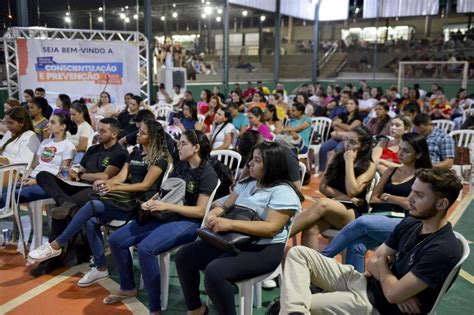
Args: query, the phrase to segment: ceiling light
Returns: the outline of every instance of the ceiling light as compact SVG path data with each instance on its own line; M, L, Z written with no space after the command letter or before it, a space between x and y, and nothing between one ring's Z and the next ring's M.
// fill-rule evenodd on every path
M260 17L260 21L262 22L266 20L266 16L265 15L261 15Z
M177 18L178 17L178 13L177 12L173 12L172 15L173 18Z
M208 16L204 13L203 12L201 16L202 18L203 19L204 19Z
M216 19L217 22L221 22L221 20L222 20L220 16L217 16Z
M124 13L120 13L120 15L119 13L120 19L125 19L126 17L126 16Z
M71 23L72 21L70 17L68 16L67 15L64 19L66 23Z
M161 16L161 20L164 21L166 20L166 17L165 16Z
M65 13L66 16L70 16L70 13L68 12Z
M99 11L103 11L103 8L101 7L98 8Z
M208 6L205 6L204 9L204 13L208 15L211 15L212 13L212 7Z
M128 10L129 7L128 6L124 6L126 7L124 8Z
M223 12L223 10L219 8L217 11L218 14L222 14Z
M103 17L101 16L98 17L98 22L102 23L103 21Z
M247 10L243 10L245 11L242 11L242 14L245 18L248 14L248 11Z
M129 23L130 21L129 17L126 17L124 21L126 22L124 23Z
M136 21L138 19L138 15L136 14L134 14L133 17Z
M174 2L172 6L175 8L176 6L176 4Z

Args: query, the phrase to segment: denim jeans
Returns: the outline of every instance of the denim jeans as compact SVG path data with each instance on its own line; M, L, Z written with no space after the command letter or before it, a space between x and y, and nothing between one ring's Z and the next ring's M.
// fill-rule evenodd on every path
M183 219L178 221L166 222L151 221L140 226L136 221L132 221L128 224L113 232L109 239L109 243L112 254L118 267L120 278L120 288L123 290L131 290L135 289L132 258L129 251L129 246L138 245L138 257L139 261L145 288L148 295L150 312L161 311L161 305L160 268L156 256L178 246L191 242L196 239L197 235L196 231L199 227L199 220L189 219Z
M49 198L49 197L43 189L38 185L32 185L30 186L26 186L22 187L22 188L19 201L21 202L19 203L26 203L30 202ZM5 207L6 193L7 190L4 188L2 193L2 197L0 201L0 208L1 208ZM19 191L17 188L16 193L17 195Z
M88 240L94 259L94 264L98 267L105 267L104 241L99 227L104 223L114 220L125 220L129 218L129 213L123 211L97 200L93 200L86 203L73 217L66 229L56 238L56 242L62 246L66 245L67 242L85 227L85 229Z
M338 140L333 139L329 139L321 145L319 153L319 169L321 172L326 170L327 158L329 152L336 149L340 149L339 145L342 144L343 146L343 142Z
M346 259L345 263L353 265L356 270L363 273L365 269L365 255L367 251L375 248L384 242L401 220L400 218L392 218L380 215L364 215L351 222L344 227L321 253L325 256L329 257L333 257L347 248Z

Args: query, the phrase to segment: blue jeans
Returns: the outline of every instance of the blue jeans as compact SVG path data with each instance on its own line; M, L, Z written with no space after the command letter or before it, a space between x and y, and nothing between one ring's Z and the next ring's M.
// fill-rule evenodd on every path
M109 243L112 254L118 267L120 278L120 288L123 290L131 290L135 289L132 258L129 251L129 246L138 245L138 257L139 261L145 288L148 295L150 312L161 311L161 305L160 268L156 256L178 246L194 241L197 236L196 230L200 227L198 220L190 219L183 219L178 221L166 222L151 221L141 225L133 221L114 232L109 239Z
M331 138L322 144L320 148L319 155L319 168L320 172L321 172L325 171L327 162L327 157L329 152L333 150L338 150L343 149L344 142L342 141L336 140Z
M38 185L33 185L29 186L26 186L22 187L21 193L19 199L20 203L26 203L30 202L49 198L49 197L43 189ZM0 208L1 208L5 207L6 193L6 188L4 188L2 192L2 197L0 201ZM19 191L17 188L16 193L17 195Z
M85 227L86 234L94 259L95 266L100 268L105 266L104 242L100 228L101 224L116 220L127 220L129 217L129 213L125 212L110 205L104 203L98 200L93 200L86 203L73 217L66 229L56 238L56 242L62 246L66 245L67 242Z
M333 257L347 248L346 259L345 263L353 265L356 270L363 273L365 269L365 255L367 251L375 248L384 242L401 220L400 218L392 218L380 215L364 215L351 222L344 227L321 253L325 256L329 257Z

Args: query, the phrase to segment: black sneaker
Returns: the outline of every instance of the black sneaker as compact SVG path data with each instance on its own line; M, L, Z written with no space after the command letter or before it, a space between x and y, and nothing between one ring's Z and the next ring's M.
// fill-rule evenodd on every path
M280 297L277 297L271 302L265 314L266 315L279 315L280 311Z
M60 267L63 266L61 262L60 257L54 257L54 258L44 261L40 262L36 267L31 270L30 270L29 274L35 278L43 275L48 274Z
M58 206L51 209L51 215L54 219L61 220L68 218L75 214L79 207L76 203L68 201L67 201Z

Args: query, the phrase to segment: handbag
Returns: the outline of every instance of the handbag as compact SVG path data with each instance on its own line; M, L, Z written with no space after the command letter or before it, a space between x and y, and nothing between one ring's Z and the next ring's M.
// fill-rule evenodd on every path
M255 244L260 238L255 236L233 231L216 233L206 227L197 230L198 237L204 240L220 250L231 253L235 255L239 253L239 249L238 248L244 245L248 245ZM236 205L232 205L224 210L223 214L220 217L226 218L231 220L254 221L263 221L258 215L257 212L247 207Z
M470 163L470 155L469 148L461 147L455 147L455 154L454 161L454 165L469 165Z
M180 205L184 204L184 200L186 191L186 183L183 179L177 178L169 178L161 184L160 191L151 198L153 200L160 200L163 202L175 204ZM184 216L176 212L167 210L161 211L145 211L140 207L137 218L138 225L142 225L152 220L163 222L175 221L180 219Z
M104 203L112 206L124 212L133 212L137 210L139 205L139 197L137 193L133 192L113 191L108 193L104 195L97 194L97 191L92 191L89 196L91 200L98 200Z

